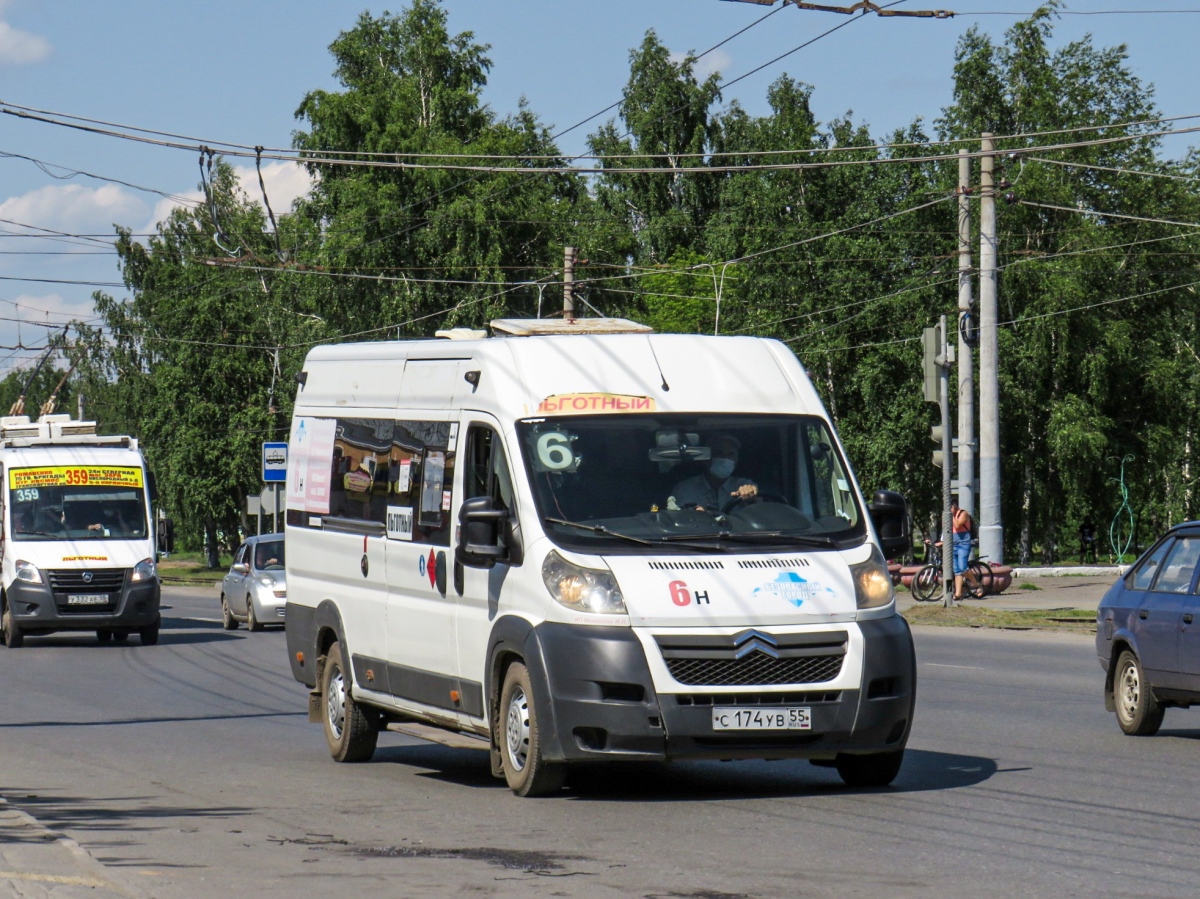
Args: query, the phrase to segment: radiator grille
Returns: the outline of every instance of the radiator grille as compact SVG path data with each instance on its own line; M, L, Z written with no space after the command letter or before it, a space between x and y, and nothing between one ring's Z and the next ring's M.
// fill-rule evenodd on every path
M802 684L826 682L835 678L840 674L845 654L810 656L795 658L774 658L762 652L756 651L740 659L690 658L666 658L665 662L672 676L681 684L723 686Z
M779 559L769 558L767 559L758 559L742 560L737 563L739 567L745 569L764 569L787 568L808 567L811 563L805 558Z
M124 585L127 570L120 568L113 569L63 570L49 570L47 573L51 589L56 592L89 592L100 593L120 590Z
M655 570L720 570L724 568L723 562L718 560L712 561L648 561L648 567Z

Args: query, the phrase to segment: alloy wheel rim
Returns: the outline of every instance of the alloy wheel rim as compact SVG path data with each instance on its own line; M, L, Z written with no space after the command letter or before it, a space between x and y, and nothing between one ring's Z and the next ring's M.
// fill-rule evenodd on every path
M345 702L346 696L345 681L340 670L335 670L329 681L326 697L328 723L336 739L341 739L345 718Z
M529 724L528 701L521 687L516 687L510 699L506 721L506 743L509 757L516 771L522 771L527 763L529 744Z

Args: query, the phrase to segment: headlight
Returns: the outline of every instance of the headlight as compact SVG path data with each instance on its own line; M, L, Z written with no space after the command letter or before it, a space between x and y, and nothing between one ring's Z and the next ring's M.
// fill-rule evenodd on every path
M40 570L33 564L27 561L21 560L15 561L15 573L16 579L29 583L36 584L40 584L44 583Z
M153 558L147 558L137 563L134 567L132 577L132 582L140 582L149 580L155 578L156 574L156 566Z
M263 585L269 588L273 588L276 584L276 581L274 577L269 575L261 575L259 578L259 582Z
M610 571L585 568L572 564L563 558L554 550L547 555L542 567L543 580L552 597L561 604L573 610L597 614L627 614L622 595L615 579Z
M891 578L881 552L878 547L873 546L870 558L850 567L855 589L856 604L858 609L868 609L886 606L894 600L894 593Z

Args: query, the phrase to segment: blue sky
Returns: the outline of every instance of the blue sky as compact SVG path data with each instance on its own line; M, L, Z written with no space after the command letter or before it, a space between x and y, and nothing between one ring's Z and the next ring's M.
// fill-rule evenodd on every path
M335 88L327 45L365 9L377 14L404 6L305 0L0 0L0 101L214 140L278 147L290 146L294 110L306 91ZM675 52L703 51L773 11L777 12L701 61L730 81L848 19L836 14L721 0L517 0L444 0L452 32L473 31L477 42L491 44L492 69L484 99L501 115L513 111L522 95L542 121L558 131L616 102L627 76L629 52L650 28ZM41 344L50 325L90 314L93 285L48 283L32 279L120 282L115 256L106 245L114 222L144 233L170 209L162 196L84 177L56 178L26 160L0 156L0 220L0 239L0 346ZM754 113L764 113L766 87L783 72L814 85L814 109L823 121L846 113L881 137L919 117L930 123L949 101L955 41L973 24L998 37L1015 21L1035 8L1036 0L906 0L901 9L953 9L952 19L855 18L850 25L738 83L724 95ZM1132 71L1155 86L1158 106L1168 117L1200 113L1197 84L1200 0L1073 0L1066 11L1094 13L1141 9L1141 14L1065 15L1056 23L1056 45L1091 34L1101 47L1127 43ZM154 148L0 115L0 150L182 196L198 197L197 153ZM277 212L306 185L293 166L265 166L272 204ZM9 236L33 232L26 226L102 237L88 241ZM37 353L0 349L0 374L29 362ZM598 119L562 138L563 150L578 153ZM1195 137L1171 138L1168 155L1182 155ZM249 195L260 197L252 168L242 171ZM124 298L122 286L99 287Z

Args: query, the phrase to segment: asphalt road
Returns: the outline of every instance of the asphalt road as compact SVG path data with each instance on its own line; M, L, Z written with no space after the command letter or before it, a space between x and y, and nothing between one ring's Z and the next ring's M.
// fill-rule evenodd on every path
M305 720L305 690L289 676L282 632L221 631L215 592L169 588L162 641L156 646L98 644L92 634L29 638L22 650L0 650L0 793L15 807L77 840L130 896L178 897L331 895L549 897L639 897L698 899L789 896L1193 896L1200 782L1193 774L1200 751L1200 712L1171 711L1158 738L1124 738L1100 701L1101 674L1088 637L931 628L917 633L920 682L916 722L904 767L892 789L848 791L832 771L800 762L701 763L604 768L583 773L557 798L522 801L489 776L486 755L384 734L374 762L341 766L329 760L320 729Z

